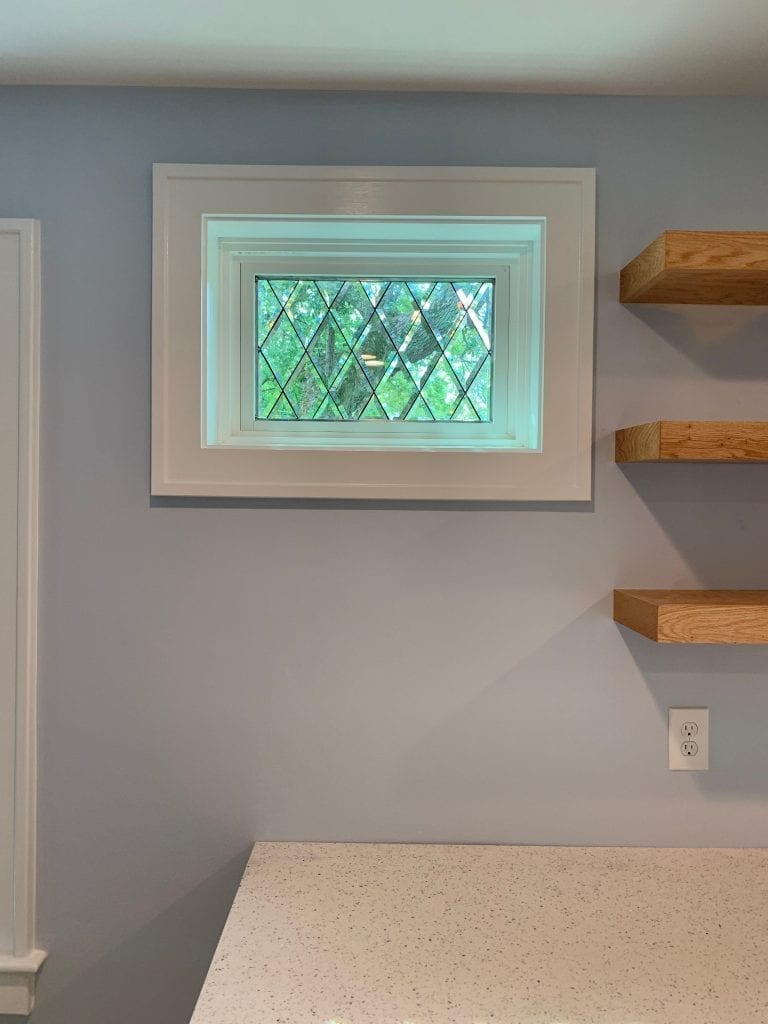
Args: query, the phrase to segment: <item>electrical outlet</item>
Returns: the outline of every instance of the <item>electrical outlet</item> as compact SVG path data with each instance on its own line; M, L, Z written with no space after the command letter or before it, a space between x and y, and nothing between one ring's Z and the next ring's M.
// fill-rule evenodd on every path
M685 771L708 770L709 766L709 710L705 708L669 708L668 731L668 753L670 770L681 770Z

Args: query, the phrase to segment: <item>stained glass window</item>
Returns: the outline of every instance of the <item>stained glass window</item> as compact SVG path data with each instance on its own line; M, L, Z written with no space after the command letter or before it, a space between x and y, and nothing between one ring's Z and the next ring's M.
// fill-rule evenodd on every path
M494 281L488 280L329 279L296 277L256 279L256 420L341 421L394 420L437 422L491 422Z

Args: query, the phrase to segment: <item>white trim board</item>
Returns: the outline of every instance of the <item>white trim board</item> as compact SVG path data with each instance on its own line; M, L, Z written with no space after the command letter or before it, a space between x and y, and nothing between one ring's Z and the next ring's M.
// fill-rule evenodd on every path
M595 171L588 168L269 166L158 164L154 167L153 291L152 494L227 497L441 500L584 501L591 497L592 394L594 317ZM450 221L460 259L479 239L460 241L455 225L510 219L545 223L542 366L540 419L535 446L497 450L486 444L433 450L428 446L356 449L352 439L344 447L321 444L286 447L245 436L238 408L235 432L211 437L223 393L241 395L243 293L224 288L224 302L236 312L222 325L208 271L229 253L229 239L248 250L256 224L270 224L290 221L334 223L343 219L360 225ZM210 221L222 221L226 230L210 253L206 234ZM326 256L337 239L327 239ZM222 375L232 365L239 373Z
M33 220L0 220L0 1013L27 1015L32 1010L35 976L46 955L35 948L36 698L38 503L39 341L39 223Z

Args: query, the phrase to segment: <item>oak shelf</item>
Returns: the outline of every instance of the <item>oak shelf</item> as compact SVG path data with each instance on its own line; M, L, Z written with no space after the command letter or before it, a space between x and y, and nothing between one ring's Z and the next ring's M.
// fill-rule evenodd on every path
M768 421L689 421L660 420L617 430L615 434L615 460L620 463L643 462L672 462L755 463L768 462Z
M656 303L722 305L768 305L768 232L706 231L684 231L670 230L663 233L620 272L620 300L624 303Z
M659 643L712 644L768 644L768 590L621 590L614 590L614 621Z

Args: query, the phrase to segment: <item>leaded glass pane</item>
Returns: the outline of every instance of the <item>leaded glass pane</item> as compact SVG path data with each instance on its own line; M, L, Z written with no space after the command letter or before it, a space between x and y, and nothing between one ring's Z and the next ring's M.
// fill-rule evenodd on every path
M434 280L261 278L256 280L256 418L261 420L350 421L374 419L419 422L490 422L493 351L493 282L489 280L461 281Z

